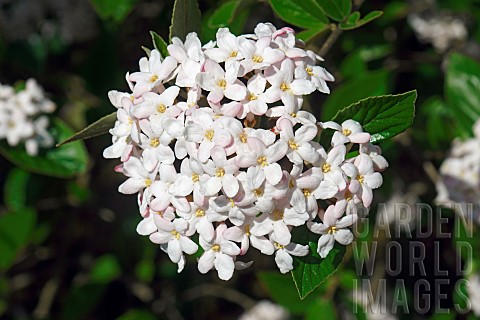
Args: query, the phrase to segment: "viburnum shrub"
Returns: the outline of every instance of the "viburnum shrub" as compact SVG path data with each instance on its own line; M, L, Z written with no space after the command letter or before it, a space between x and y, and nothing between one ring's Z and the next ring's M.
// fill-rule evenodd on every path
M274 255L275 262L283 274L293 269L293 256L306 256L310 246L292 242L292 229L304 225L313 233L319 235L317 249L319 256L325 259L336 243L349 245L354 238L350 227L356 223L361 209L370 207L373 197L372 191L382 185L381 173L388 165L379 148L370 143L371 137L356 120L318 122L314 115L302 109L304 98L316 91L330 93L326 82L335 80L326 69L317 64L324 60L310 50L305 50L290 28L276 29L271 23L259 23L252 34L236 36L225 27L218 30L215 41L203 45L194 31L183 39L173 37L167 48L169 56L164 57L155 49L139 61L139 71L127 73L126 79L131 92L109 91L110 102L117 108L117 119L111 131L113 144L103 151L106 158L118 158L122 162L115 169L129 178L119 186L120 193L137 195L141 219L136 230L164 250L181 273L185 264L185 254L192 255L201 247L203 252L198 260L198 269L202 274L216 268L220 279L229 280L235 269L245 268L251 264L245 256L251 250L257 250L266 255ZM325 146L319 143L321 133L326 133L328 142Z

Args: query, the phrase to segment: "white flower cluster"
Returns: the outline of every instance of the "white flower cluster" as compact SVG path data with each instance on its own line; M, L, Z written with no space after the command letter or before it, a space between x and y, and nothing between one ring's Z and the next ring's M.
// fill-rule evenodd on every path
M53 112L56 108L54 103L45 97L43 90L34 79L28 79L24 90L16 92L13 87L6 85L0 85L0 140L5 138L9 146L16 146L20 143L25 143L26 152L31 156L37 155L39 147L47 148L53 145L54 141L50 134L47 131L49 124L49 118L44 114Z
M440 168L440 179L436 182L437 195L436 202L440 205L444 204L450 206L452 202L459 204L461 208L456 213L466 215L469 211L468 205L472 205L472 217L466 216L466 218L472 218L476 223L480 224L480 151L480 120L478 120L473 126L474 137L463 141L459 139L454 141L451 148L449 156L445 159Z
M189 238L198 232L200 245L204 251L198 261L198 269L203 274L215 267L221 279L229 280L235 270L249 265L235 260L253 247L267 255L275 255L275 261L283 274L293 268L293 256L308 255L308 246L292 243L292 227L308 224L311 231L320 234L319 253L324 258L337 241L346 245L354 238L348 228L357 220L356 206L369 207L372 201L372 191L383 183L379 172L388 166L378 147L369 144L370 137L356 121L349 120L340 125L333 122L318 123L313 115L301 109L304 96L316 91L329 92L326 82L335 80L324 68L315 64L321 57L297 47L293 29L285 28L278 30L268 23L258 25L252 35L235 36L226 28L218 29L216 42L203 46L195 33L190 33L184 42L175 37L168 47L169 56L163 59L157 50L152 50L149 58L140 59L140 71L126 75L132 93L109 92L111 103L118 108L118 120L111 131L113 144L104 151L105 158L120 158L122 162L116 169L129 177L118 189L125 194L138 194L140 212L143 217L137 228L139 234L148 236L165 251L181 272L185 263L184 253L190 255L198 251L198 245ZM314 139L326 128L334 131L330 150L326 150ZM346 160L346 153L355 144L360 144L359 156ZM319 198L332 203L325 212L317 207ZM323 223L312 222L318 215Z

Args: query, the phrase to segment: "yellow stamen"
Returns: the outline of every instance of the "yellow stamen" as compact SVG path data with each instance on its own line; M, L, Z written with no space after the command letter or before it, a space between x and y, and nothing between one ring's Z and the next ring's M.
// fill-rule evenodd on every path
M276 242L274 242L274 247L277 249L283 249L286 247Z
M261 63L263 62L263 58L260 56L255 55L252 57L252 61L255 63Z
M199 180L199 175L195 173L192 173L192 174L191 178L194 183L198 182Z
M216 244L210 248L215 252L219 252L221 249L220 245Z
M232 51L229 56L230 57L235 58L233 57L237 57L238 53L238 51Z
M144 182L147 188L148 187L152 184L152 183L151 179L147 178L147 180L146 178Z
M291 115L290 113L291 117L296 118L297 116L297 114L295 113L291 113Z
M277 221L282 220L284 217L284 213L282 211L278 210L274 210L271 214L271 216L272 220Z
M227 85L227 83L225 79L221 79L220 81L219 79L218 86L223 90L225 90Z
M150 146L155 148L156 146L157 148L160 143L159 139L157 138L152 138L150 141Z
M248 237L249 236L251 235L250 230L250 225L248 224L244 226L245 233Z
M348 129L343 129L342 131L343 135L348 136L352 133L352 131Z
M362 175L358 175L357 178L358 181L363 184L364 182L364 176Z
M246 132L244 130L239 136L239 140L243 143L247 143L247 140L248 136Z
M258 98L258 96L254 95L256 94L250 93L247 95L247 100L252 101L257 100Z
M205 139L206 137L209 141L213 141L212 140L214 136L214 130L208 130L206 131L205 132Z
M197 217L201 217L205 216L205 212L204 210L199 208L199 209L196 210L195 215Z
M232 208L235 207L235 201L232 199L229 200L230 204L230 205Z
M291 140L288 141L288 143L289 147L293 150L297 150L298 148L298 146L295 141L291 139Z
M132 125L133 123L133 121L129 116L128 120L127 120L129 125Z
M331 171L331 165L327 163L325 163L322 165L322 169L323 173L327 173Z
M337 227L335 226L330 226L328 229L327 233L329 234L333 234L337 232Z
M217 168L216 171L215 176L218 177L223 177L225 174L225 170L222 168Z
M311 196L311 192L309 190L305 189L302 190L305 197L307 197Z
M152 75L149 80L152 84L153 83L157 81L158 80L158 76L156 75Z
M313 70L311 67L307 67L306 69L305 67L305 72L306 70L307 74L311 76L314 75Z
M159 104L157 108L157 111L160 113L164 113L166 110L167 109L165 105L161 104Z
M290 181L289 179L289 188L292 189L295 187L295 182L292 178Z
M257 197L258 197L262 196L264 192L263 190L264 189L258 188L253 190L253 194Z
M171 233L177 240L179 240L181 235L180 234L180 233L175 230L172 230Z
M268 165L269 165L265 156L262 156L257 158L257 163L261 165L263 167L267 166Z
M290 88L288 84L284 83L283 82L280 86L280 89L285 92L286 91L290 90Z

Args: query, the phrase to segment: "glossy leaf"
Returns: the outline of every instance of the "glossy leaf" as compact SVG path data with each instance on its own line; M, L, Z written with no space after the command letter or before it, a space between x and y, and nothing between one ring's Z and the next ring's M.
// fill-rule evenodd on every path
M343 30L350 30L358 28L382 16L384 12L380 11L373 11L369 13L361 19L360 18L360 13L357 11L350 15L346 21L339 24L339 28Z
M11 266L20 250L26 245L34 229L36 218L36 213L33 209L27 208L23 208L19 210L7 212L6 214L0 215L0 269L4 270Z
M270 298L276 303L284 307L293 314L304 314L309 305L319 298L317 297L325 291L325 288L321 285L315 292L304 299L300 299L295 285L290 275L282 274L276 271L274 272L260 272L257 276L263 286L269 294Z
M101 118L95 122L91 124L84 129L78 132L64 140L56 146L62 146L71 142L79 140L87 139L101 135L106 134L113 128L117 119L117 114L118 113L114 112L110 114Z
M467 134L471 134L473 124L480 116L480 63L463 55L455 53L451 55L448 66L446 80L446 86L445 90L448 102L452 109L452 113L455 117L457 123L462 130Z
M322 114L321 119L325 121L332 119L336 114L337 112L350 105L362 99L372 96L377 96L386 94L388 92L389 74L387 71L381 70L378 71L360 74L354 78L343 83L338 87L332 90L332 92L328 97L322 108ZM362 69L358 67L357 72L362 72Z
M415 102L417 95L415 90L396 95L388 95L376 97L371 97L360 101L338 112L332 120L336 122L340 123L348 119L352 119L357 121L362 124L364 131L371 133L371 142L377 142L388 139L406 130L412 124L415 113Z
M117 22L122 22L126 18L133 8L137 0L90 0L95 10L100 17L104 20L111 19Z
M6 180L4 190L4 202L8 209L16 211L26 206L26 194L28 182L30 177L30 173L17 168L13 168L9 173Z
M337 21L342 21L350 14L352 5L350 0L315 0L318 4L329 17Z
M335 309L335 305L333 301L324 298L320 298L313 303L308 307L306 316L304 320L318 320L320 314L322 319L326 319L333 320L338 319L337 314Z
M158 50L163 58L167 57L169 54L167 47L168 46L164 39L154 31L150 31L150 33L154 47L154 48Z
M240 3L240 0L229 1L224 3L215 10L208 20L208 26L212 28L228 27L234 18L237 9Z
M170 41L174 36L178 37L184 41L186 37L189 32L195 32L199 33L201 30L201 13L199 9L198 4L196 0L175 0L172 17L170 29Z
M324 32L329 29L327 25L325 25L321 28L318 28L313 30L311 29L304 30L295 35L297 36L296 37L302 40L307 43L314 40L318 37Z
M309 246L310 250L309 255L302 257L294 257L294 268L291 272L300 298L303 299L321 284L331 275L335 272L342 261L345 253L345 246L337 244L323 260L317 252L317 244L319 236L310 232L304 225L303 227L295 228L292 235L295 243L298 243Z
M80 141L76 141L71 144L59 147L53 147L47 150L43 150L40 154L34 157L28 155L23 146L18 146L13 148L9 146L4 142L0 142L0 154L17 166L27 171L45 175L65 178L73 176L84 172L87 167L88 157L84 143ZM61 141L72 135L74 131L59 119L55 119L52 124L51 133L56 141Z
M312 0L299 1L291 0L268 0L272 8L279 17L290 24L300 27L315 30L321 30L328 24L328 20L318 5Z

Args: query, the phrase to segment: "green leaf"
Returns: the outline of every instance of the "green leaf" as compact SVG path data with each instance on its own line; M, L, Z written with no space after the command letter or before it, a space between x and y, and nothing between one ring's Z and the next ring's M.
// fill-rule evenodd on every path
M466 135L471 135L473 123L480 117L480 63L472 59L457 53L453 53L450 58L447 71L445 93L446 91L447 100L452 107L452 111L459 126L463 130Z
M346 22L343 22L339 24L339 28L343 30L350 30L358 28L382 16L384 12L380 11L373 11L369 13L361 19L359 19L361 14L357 11L356 11L349 16Z
M300 298L303 299L321 284L331 275L335 272L342 261L345 253L345 246L336 244L334 247L324 259L320 257L317 251L317 244L319 236L309 231L305 226L294 228L292 235L294 242L309 246L310 250L309 255L302 257L294 257L294 268L291 272Z
M320 314L322 319L326 319L333 320L338 319L337 314L335 308L335 304L333 300L328 300L324 298L321 298L314 303L309 306L307 310L307 314L306 315L305 320L318 320Z
M74 141L80 140L87 139L108 133L114 126L117 119L117 114L118 113L114 112L110 114L101 118L95 122L91 124L82 130L69 137L61 142L57 146L59 147Z
M272 8L279 17L290 24L300 27L315 30L321 30L328 24L328 20L318 5L312 0L299 1L291 0L268 0Z
M174 36L178 37L184 41L186 37L189 32L195 32L199 33L201 30L201 13L199 9L198 4L196 0L175 0L172 17L170 29L170 41Z
M236 11L240 3L240 0L229 1L224 3L219 7L215 10L208 20L208 27L214 28L229 27L235 16Z
M389 74L385 69L373 72L365 73L347 81L331 92L322 108L322 115L321 117L324 121L332 119L338 111L348 106L353 103L365 98L372 96L377 96L386 94L388 90Z
M89 319L88 315L91 311L98 303L104 294L106 290L106 285L97 283L89 283L76 287L72 287L68 293L67 293L65 302L61 304L63 308L61 314L60 319L65 320L72 320Z
M36 218L36 212L30 208L22 208L21 210L8 212L0 216L0 269L4 270L11 266L20 250L26 245L34 229Z
M154 31L150 31L151 36L154 47L154 48L158 50L163 58L164 58L170 55L167 49L167 44L163 38L155 32Z
M146 283L150 283L152 281L155 274L155 265L152 259L148 258L149 259L144 259L142 260L136 265L135 270L135 276L141 281Z
M34 157L28 155L23 146L11 147L4 142L0 142L0 154L17 166L27 171L44 175L64 178L73 176L85 172L88 161L88 156L84 144L80 140L58 148L53 147ZM56 142L64 140L73 134L73 130L58 118L53 121L50 131Z
M350 0L315 0L318 4L329 17L337 21L342 21L350 14L352 5Z
M90 0L95 10L100 17L104 20L112 19L116 22L120 23L126 18L133 8L137 0Z
M118 277L121 273L121 268L115 256L111 255L105 255L97 259L90 272L90 278L92 282L99 283L108 283Z
M18 168L14 168L14 169L10 171L6 180L4 190L4 200L5 204L9 210L13 210L15 211L25 207L26 203L26 194L28 182L30 177L29 173Z
M313 303L326 289L321 285L315 292L304 299L300 299L295 285L291 276L274 272L261 272L256 275L269 294L271 299L276 303L281 305L293 314L304 314L309 305Z
M377 142L388 139L406 130L412 124L415 113L415 102L417 95L415 90L396 95L388 95L377 97L371 97L360 101L338 112L332 120L336 122L340 123L348 119L352 119L357 121L362 124L364 130L371 134L371 142Z
M304 30L300 32L295 36L307 43L317 38L318 37L327 30L328 30L328 26L326 25L325 24L322 28L316 29L310 29Z

